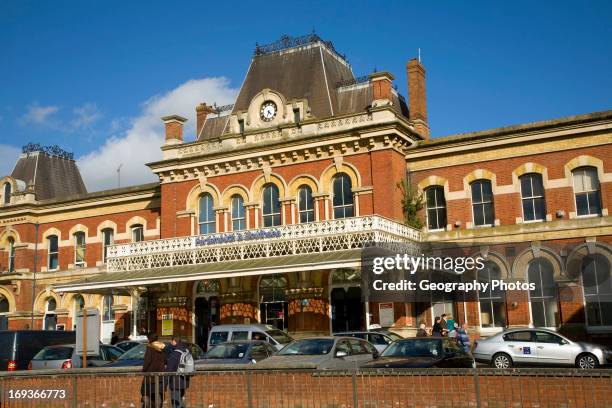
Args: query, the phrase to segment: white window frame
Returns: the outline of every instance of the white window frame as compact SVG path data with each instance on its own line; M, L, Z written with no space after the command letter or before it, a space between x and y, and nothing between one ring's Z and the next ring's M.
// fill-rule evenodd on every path
M521 207L523 218L523 223L528 223L541 222L546 220L546 204L545 191L543 179L542 175L539 173L535 173L525 173L519 177L519 185L521 192ZM525 208L523 204L526 200L531 200L534 210L534 217L535 215L535 202L540 199L544 201L544 214L543 218L535 218L532 220L527 220L525 214ZM522 181L520 180L524 177L529 177L530 182L531 186L532 196L525 196L522 186ZM534 187L532 175L537 175L542 183L542 195L534 195Z
M73 236L74 242L74 263L76 267L85 267L86 265L85 256L86 258L86 243L87 237L85 232L81 231L76 231ZM81 247L83 252L81 261L78 261L78 252ZM79 236L83 236L83 241L82 245L79 245Z
M446 230L446 225L448 222L448 217L444 187L439 185L432 185L425 188L425 204L426 224L427 230L431 232L443 231ZM436 216L436 221L439 217L437 216L442 208L446 213L446 223L440 227L435 229L429 229L429 210L435 210ZM435 205L433 208L428 207L427 191L437 189L441 189L444 200L444 205L438 205L437 194L434 193Z

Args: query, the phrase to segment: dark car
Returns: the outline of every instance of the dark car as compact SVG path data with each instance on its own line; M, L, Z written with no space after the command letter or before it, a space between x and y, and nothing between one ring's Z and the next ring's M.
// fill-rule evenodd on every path
M473 367L474 361L471 355L463 350L454 339L444 338L432 338L415 338L399 340L391 344L381 355L378 359L365 364L361 367L366 368L465 368Z
M260 341L240 341L224 343L213 346L206 354L205 358L196 361L196 364L208 364L254 364L271 356L276 353L276 349L266 341L258 340Z
M145 342L130 349L124 353L115 361L105 365L104 367L117 367L140 366L144 365L144 356L147 344ZM184 343L193 356L194 360L202 359L205 354L198 345L191 343ZM165 350L168 354L172 348L169 342L165 342L166 346Z
M0 371L5 371L26 370L30 362L35 355L46 346L75 343L76 339L76 335L74 331L54 331L32 330L18 330L14 331L0 331Z
M131 340L127 340L116 343L114 346L120 349L124 352L125 352L141 344L146 344L146 340L141 341Z

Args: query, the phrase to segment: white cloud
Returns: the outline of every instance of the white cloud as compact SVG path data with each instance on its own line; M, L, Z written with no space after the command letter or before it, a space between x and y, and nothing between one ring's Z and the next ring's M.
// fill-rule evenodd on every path
M195 106L202 102L222 104L233 103L238 89L230 88L228 79L221 77L190 80L164 94L155 95L142 104L142 113L131 120L127 130L106 140L102 147L78 159L78 164L89 192L117 187L117 169L121 164L121 185L126 186L155 181L157 177L144 164L161 159L161 147L164 142L164 131L161 117L173 114L177 114L188 118L184 133L187 140L191 134L195 139ZM120 128L117 123L111 122L114 128Z
M96 104L92 103L86 103L81 106L77 107L73 109L74 119L70 123L70 127L74 130L88 129L94 123L100 119L102 115Z
M25 125L28 124L33 124L47 126L53 125L51 121L53 116L53 115L59 111L59 107L54 105L45 106L41 106L36 103L32 103L34 104L28 105L26 113L20 118L20 122Z
M17 147L13 146L4 144L0 144L0 178L11 174L14 166L17 161L22 150Z

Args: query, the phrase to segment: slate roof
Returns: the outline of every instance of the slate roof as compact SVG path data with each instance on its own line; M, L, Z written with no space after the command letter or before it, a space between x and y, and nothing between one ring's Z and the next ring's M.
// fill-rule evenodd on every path
M33 184L37 200L43 200L88 193L75 161L57 156L53 156L43 152L31 152L22 154L19 158L15 166L11 175L14 179L21 180L27 185Z
M252 60L245 79L233 107L232 114L247 110L253 97L266 88L280 92L288 101L295 99L307 99L313 117L320 119L366 111L371 102L372 92L369 82L348 86L338 86L342 83L352 83L355 79L351 67L345 59L336 52L331 44L313 35L311 42L307 41L296 46L283 48L269 52L256 52ZM221 136L226 126L227 117L209 116L198 139L203 140ZM394 94L394 110L407 117L407 109L405 101Z

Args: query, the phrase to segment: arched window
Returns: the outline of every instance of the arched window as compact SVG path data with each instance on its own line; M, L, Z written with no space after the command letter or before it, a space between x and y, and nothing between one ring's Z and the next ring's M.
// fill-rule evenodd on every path
M8 272L10 273L14 272L15 268L15 246L14 248L15 243L14 239L10 236L8 239Z
M9 304L8 300L4 297L0 295L0 330L8 330L8 318L7 314L9 313Z
M73 299L75 315L76 317L76 313L77 313L83 310L85 305L85 301L82 295L79 294L74 296L74 301Z
M479 291L480 311L480 315L481 327L485 328L498 327L505 327L506 321L505 292L499 288L493 289L491 283L495 280L501 280L501 271L498 265L492 261L487 261L484 268L478 272L478 281L482 283L488 283L487 289Z
M576 212L578 216L597 215L601 213L600 186L596 167L582 167L573 170L573 180L576 205Z
M6 182L4 185L3 192L3 200L4 204L10 204L10 200L12 192L12 187L10 183Z
M115 318L115 313L113 309L114 300L112 295L105 295L103 299L103 315L102 317L103 321L113 321Z
M444 190L442 186L432 186L425 189L426 203L427 225L428 230L441 230L445 229L447 224L446 203L444 194Z
M47 264L48 270L57 270L59 267L59 253L58 240L58 236L52 235L47 238L48 257Z
M333 178L332 186L333 192L333 206L334 218L337 219L345 218L354 216L354 204L351 179L346 173L340 173Z
M493 201L492 186L490 180L476 180L471 185L471 190L473 213L474 226L494 226L494 212Z
M143 225L140 224L136 224L131 227L132 238L132 242L139 242L144 241L144 229Z
M544 193L544 188L541 174L535 173L530 173L521 176L520 178L523 215L524 221L542 221L546 219L546 207Z
M85 232L79 231L74 234L75 252L75 267L84 267L85 265L86 238Z
M314 202L312 195L312 190L308 185L304 185L299 188L298 193L298 205L299 221L300 223L311 222L315 221Z
M601 255L594 255L585 257L582 262L582 279L586 306L587 322L589 326L612 326L612 294L611 267L609 261Z
M103 262L106 263L107 259L108 251L108 247L114 244L114 232L111 228L107 228L102 230L103 250Z
M532 322L535 327L556 327L558 320L558 313L557 290L554 278L554 272L552 264L547 260L543 258L537 258L529 263L528 270L528 283L535 283L535 288L529 292L531 306Z
M231 201L232 231L238 231L246 229L246 216L243 197L237 194L232 196Z
M199 204L199 234L208 234L216 232L216 227L214 205L212 197L209 193L205 193L200 197Z
M281 225L281 205L279 199L279 190L277 186L273 184L266 184L263 189L263 205L262 214L264 227L269 227Z
M44 330L56 330L57 318L55 311L57 306L55 298L49 297L46 302L45 305Z

